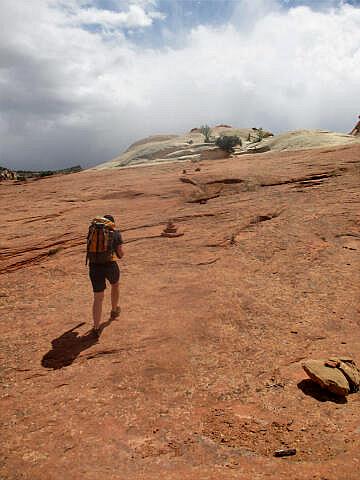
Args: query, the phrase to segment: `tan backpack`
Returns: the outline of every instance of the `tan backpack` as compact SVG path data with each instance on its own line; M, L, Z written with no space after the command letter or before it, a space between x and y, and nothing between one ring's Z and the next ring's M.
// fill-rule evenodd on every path
M92 221L89 227L87 238L87 244L86 265L89 261L90 263L103 264L112 261L114 251L113 247L115 230L115 224L107 218L101 217L95 217Z

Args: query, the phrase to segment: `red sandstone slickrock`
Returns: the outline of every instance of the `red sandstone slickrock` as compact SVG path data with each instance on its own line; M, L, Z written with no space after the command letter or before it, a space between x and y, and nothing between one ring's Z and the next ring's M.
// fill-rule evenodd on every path
M3 225L0 254L0 293L1 449L0 478L8 480L126 480L272 479L283 480L358 480L360 456L359 393L340 400L309 380L301 367L303 360L348 356L360 364L359 305L360 228L359 207L360 145L349 146L292 152L275 152L202 162L199 173L191 161L138 168L89 171L16 184L12 181L0 183L0 201ZM121 264L121 316L113 322L110 318L109 289L106 294L103 332L98 342L91 334L91 287L85 264L85 239L89 220L98 214L113 213L123 233L125 256ZM160 234L170 217L183 236L164 240ZM274 451L296 449L295 456L275 458ZM184 166L192 182L179 181Z

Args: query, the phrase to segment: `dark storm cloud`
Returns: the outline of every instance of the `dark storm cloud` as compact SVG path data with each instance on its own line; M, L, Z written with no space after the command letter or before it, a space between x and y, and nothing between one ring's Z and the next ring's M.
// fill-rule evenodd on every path
M203 123L215 124L224 122L246 127L259 126L275 131L299 128L326 128L348 132L356 114L354 101L357 97L360 80L360 8L344 4L332 9L313 10L305 6L285 8L284 3L273 0L239 0L221 23L202 18L198 10L194 9L192 23L170 15L161 2L141 0L129 2L112 0L91 2L78 0L2 0L0 41L0 164L15 168L57 168L78 164L88 166L111 159L135 140L153 133L180 133ZM158 34L161 28L162 46L148 40L149 49L139 38ZM177 30L183 32L174 43ZM176 1L171 3L174 12Z

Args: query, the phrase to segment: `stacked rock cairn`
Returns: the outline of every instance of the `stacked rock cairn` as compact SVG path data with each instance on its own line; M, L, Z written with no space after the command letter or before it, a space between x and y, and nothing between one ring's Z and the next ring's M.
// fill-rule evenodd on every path
M162 233L161 232L161 236L172 238L174 237L178 237L183 235L183 233L179 232L178 233L178 229L175 225L171 220L169 220L166 225Z

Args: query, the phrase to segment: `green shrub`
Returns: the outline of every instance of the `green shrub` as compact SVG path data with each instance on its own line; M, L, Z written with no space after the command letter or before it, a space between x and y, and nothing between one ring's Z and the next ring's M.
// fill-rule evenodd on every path
M202 125L200 128L200 132L204 135L206 144L207 143L210 143L210 138L212 131L209 125Z
M256 143L261 141L266 136L265 132L261 126L260 128L256 129L256 135L257 135L253 141L253 143Z
M216 140L216 145L222 149L230 153L234 152L234 147L237 145L242 145L242 142L239 136L232 136L220 135Z

